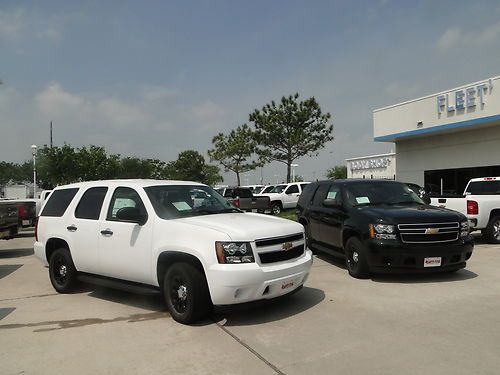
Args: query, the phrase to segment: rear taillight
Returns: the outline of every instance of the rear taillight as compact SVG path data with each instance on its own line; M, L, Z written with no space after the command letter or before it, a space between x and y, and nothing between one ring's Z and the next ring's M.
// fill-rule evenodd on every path
M38 242L38 229L39 219L41 218L37 218L35 225L35 241Z
M233 202L235 206L239 208L240 206L240 202L239 198L235 199L234 198Z
M19 205L18 208L18 213L20 218L24 218L28 215L27 214L26 206L22 205Z
M475 201L471 200L467 200L467 214L470 215L478 215L478 203Z

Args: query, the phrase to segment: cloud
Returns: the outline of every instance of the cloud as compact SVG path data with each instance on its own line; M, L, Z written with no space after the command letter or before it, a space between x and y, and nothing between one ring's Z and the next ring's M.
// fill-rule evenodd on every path
M163 86L149 85L145 85L141 90L143 98L147 101L152 101L163 100L171 98L177 96L180 92L176 89L168 88Z
M46 29L42 30L39 30L36 34L37 37L42 40L46 40L52 42L59 42L61 41L63 36L62 32L58 26L54 25L49 25Z
M455 27L448 28L438 40L435 47L439 50L447 50L462 45L469 45L482 46L490 44L499 40L500 36L500 21L491 25L489 25L480 30L469 32L464 32L461 28Z
M85 104L85 100L78 96L65 91L60 84L56 82L52 82L41 92L35 96L35 100L40 111L50 117L58 118L69 115L73 115L84 110Z
M112 123L116 125L129 125L131 124L142 125L149 120L149 115L133 105L127 104L115 98L107 98L100 100L97 105L95 110Z
M452 27L452 28L447 29L444 33L438 40L436 44L436 47L440 50L444 50L452 48L458 44L459 44L461 37L462 33L461 29L456 27Z
M12 11L4 11L0 10L0 38L5 39L14 39L19 37L23 33L26 24L25 19L25 12L21 9L16 9Z
M196 117L203 120L212 120L221 116L225 114L224 109L211 101L207 101L203 103L195 106L191 109L191 113Z

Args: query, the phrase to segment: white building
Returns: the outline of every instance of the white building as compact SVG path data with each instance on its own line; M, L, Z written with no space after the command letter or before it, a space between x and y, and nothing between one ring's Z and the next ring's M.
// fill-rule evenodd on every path
M395 153L386 153L388 154L383 154L346 159L347 169L347 178L376 179L395 179L396 175L396 157Z
M397 165L396 174L398 180L417 183L434 192L461 192L470 178L489 176L500 176L500 77L495 77L380 109L373 111L375 141L395 143Z

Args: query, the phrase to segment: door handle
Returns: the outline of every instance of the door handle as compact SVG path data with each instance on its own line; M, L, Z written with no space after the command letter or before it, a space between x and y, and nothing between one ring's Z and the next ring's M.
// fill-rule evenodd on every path
M109 229L102 230L100 233L105 236L109 236L113 235L113 231L112 231L108 228Z
M67 230L71 232L75 232L77 229L77 227L73 224L69 226L68 225Z

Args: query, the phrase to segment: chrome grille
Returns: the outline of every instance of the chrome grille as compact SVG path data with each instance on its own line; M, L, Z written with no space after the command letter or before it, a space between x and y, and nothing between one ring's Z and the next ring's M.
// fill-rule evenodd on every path
M304 236L302 232L295 234L279 237L260 239L256 240L255 242L259 258L262 264L279 262L297 258L304 254L305 246Z
M406 224L399 224L398 227L401 241L405 243L439 243L456 241L459 236L459 222L447 222L445 223L428 223Z

